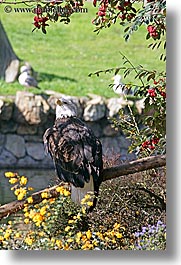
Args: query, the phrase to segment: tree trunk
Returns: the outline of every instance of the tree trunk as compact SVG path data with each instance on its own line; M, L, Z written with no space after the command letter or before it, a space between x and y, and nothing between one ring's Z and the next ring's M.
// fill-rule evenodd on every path
M8 83L14 82L16 79L19 71L19 67L20 61L19 59L14 52L6 33L1 21L0 22L0 79L2 79L6 81Z
M164 155L159 155L161 156L156 156L148 157L140 159L126 163L124 163L118 166L104 169L103 170L102 177L103 175L103 181L104 181L115 178L121 176L123 176L150 169L155 168L162 167L166 165L166 156ZM1 206L0 209L0 220L4 217L16 212L23 208L25 203L27 203L27 199L25 199L21 201L14 201L7 204ZM39 203L43 200L41 196L42 191L43 192L48 192L50 198L55 198L59 196L59 194L56 190L57 187L60 186L64 185L65 187L65 183L63 184L64 183L57 185L50 188L46 188L45 190L42 190L32 194L33 201L33 205Z

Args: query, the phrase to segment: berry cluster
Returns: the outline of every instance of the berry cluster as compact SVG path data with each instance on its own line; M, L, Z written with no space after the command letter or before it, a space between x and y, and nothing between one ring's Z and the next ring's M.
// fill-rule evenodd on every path
M154 86L156 87L149 88L148 91L147 91L150 97L154 98L158 95L156 94L161 95L165 100L166 98L166 93L165 88L166 82L165 84L165 79L161 78L158 81L154 80Z
M98 16L104 17L106 14L107 9L108 5L108 0L103 0L101 5L98 10Z
M150 37L152 37L154 39L159 39L161 34L161 32L159 28L153 25L149 25L147 28L149 36Z
M120 12L119 17L122 21L127 20L127 21L131 21L135 16L136 11L134 7L133 9L132 2L131 4L130 0L126 0L128 1L120 2L120 3L117 7L117 8Z
M157 145L159 141L159 138L153 137L153 138L142 143L142 148L145 149L154 150L155 149L155 145Z
M157 94L154 88L150 88L149 90L148 88L148 92L151 97L156 97L157 95Z
M45 27L49 25L45 23L48 21L46 20L50 20L49 19L48 17L43 17L35 16L34 19L34 26L39 29L42 27L46 28Z

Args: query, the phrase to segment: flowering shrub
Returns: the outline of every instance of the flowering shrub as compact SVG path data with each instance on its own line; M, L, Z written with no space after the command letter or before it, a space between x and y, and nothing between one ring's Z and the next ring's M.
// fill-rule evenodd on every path
M139 232L135 232L136 242L135 249L138 250L158 250L165 249L166 245L166 225L164 224L159 220L156 225L149 225L146 227L142 227L142 230Z
M7 217L0 225L0 249L45 250L111 250L118 249L122 250L131 249L138 249L139 242L142 242L141 234L137 238L135 231L139 230L140 223L153 230L153 217L155 221L157 220L164 219L157 204L157 208L148 210L142 208L141 203L147 204L146 194L139 193L140 200L135 202L137 195L133 188L128 189L128 180L123 180L121 184L119 178L116 183L110 182L102 185L100 197L95 212L88 214L86 209L91 201L91 195L87 194L83 200L81 206L75 205L70 198L70 193L66 186L58 186L57 191L60 195L56 198L52 198L48 190L41 193L42 201L39 203L35 203L31 194L26 195L26 201L22 210L18 216L14 216L10 222ZM28 179L13 172L7 172L6 175L11 183L13 178L20 179L13 185L13 191L21 187L25 188L24 183ZM157 223L155 227L159 227L159 229L156 228L154 235L155 239L155 243L158 247L156 233L159 232L159 240L161 240L161 223ZM162 243L159 248L165 249L166 236L165 235L165 227L162 236ZM147 177L143 176L139 181L146 181ZM146 240L146 231L144 235L144 240ZM129 179L130 185L134 184ZM152 248L154 245L154 241L152 241ZM158 203L157 200L153 201L154 203ZM136 184L139 179L135 179ZM20 185L20 180L24 181ZM158 188L153 187L155 191ZM149 203L152 203L149 198ZM30 189L26 187L27 191Z
M90 227L87 221L87 207L92 205L91 195L88 194L84 197L80 206L75 205L71 200L69 191L65 186L56 187L60 195L58 198L52 198L48 192L41 192L42 201L38 204L34 204L32 196L28 196L23 208L23 212L21 217L0 226L0 245L1 249L24 249L28 250L33 249L47 249L51 250L55 249L68 250L89 250L116 249L120 249L123 244L125 228L120 225L119 223L115 222L112 228L105 231L105 230L101 228L97 231ZM28 180L23 176L18 176L18 174L10 172L6 172L5 176L8 177L11 184L16 184L13 188L15 194L18 200L22 200L25 196L26 191L30 189L24 187ZM24 224L22 230L16 229L20 222Z

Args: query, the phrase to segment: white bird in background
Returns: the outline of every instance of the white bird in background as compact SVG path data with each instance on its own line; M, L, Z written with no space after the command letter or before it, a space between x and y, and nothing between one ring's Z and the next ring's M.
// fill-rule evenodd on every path
M113 87L113 91L117 94L121 96L129 94L133 94L133 92L132 91L127 89L124 83L121 82L121 75L117 75L119 74L116 75L112 78L114 81Z
M40 89L38 86L38 83L36 79L32 75L32 69L29 65L25 65L20 68L20 74L18 78L19 83L23 86L27 88L34 87Z

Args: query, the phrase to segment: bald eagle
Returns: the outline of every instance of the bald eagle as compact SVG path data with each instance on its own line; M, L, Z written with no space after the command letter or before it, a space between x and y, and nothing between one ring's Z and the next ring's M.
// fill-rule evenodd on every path
M102 181L101 176L101 172L103 167L102 156L102 145L98 138L94 135L93 131L86 126L77 116L77 110L76 106L72 101L65 98L57 99L56 106L56 119L53 127L46 130L43 137L44 144L46 149L50 154L53 160L58 177L65 182L70 183L71 189L71 198L75 203L80 204L82 200L87 193L93 193L92 205L90 206L89 211L92 211L96 204L99 188Z

